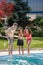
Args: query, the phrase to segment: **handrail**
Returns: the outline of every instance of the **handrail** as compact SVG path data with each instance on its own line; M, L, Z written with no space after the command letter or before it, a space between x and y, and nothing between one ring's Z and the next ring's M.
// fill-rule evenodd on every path
M0 37L3 38L9 38L7 36L3 36L1 35ZM13 36L16 38L18 38L18 36L16 35Z

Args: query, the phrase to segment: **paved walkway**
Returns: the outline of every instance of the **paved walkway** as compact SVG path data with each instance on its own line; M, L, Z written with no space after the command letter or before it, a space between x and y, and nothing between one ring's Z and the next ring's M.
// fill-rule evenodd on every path
M37 50L30 50L30 53L43 53L43 50L39 50L35 49ZM8 55L8 51L1 51L0 54L0 56ZM17 51L13 51L13 55L18 54L20 53ZM27 54L27 50L26 51L25 49L24 54Z

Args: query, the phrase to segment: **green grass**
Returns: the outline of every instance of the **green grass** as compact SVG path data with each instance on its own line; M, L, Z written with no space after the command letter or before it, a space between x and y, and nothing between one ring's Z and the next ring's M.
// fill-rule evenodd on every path
M33 36L32 41L30 45L31 48L43 48L43 37L34 37ZM8 47L8 41L4 39L0 39L0 50L4 49L4 43L6 43L6 45L5 49L9 48ZM13 46L15 50L16 49L18 48L17 43L17 39L15 39L14 42ZM27 48L26 41L26 39L24 39L24 48Z

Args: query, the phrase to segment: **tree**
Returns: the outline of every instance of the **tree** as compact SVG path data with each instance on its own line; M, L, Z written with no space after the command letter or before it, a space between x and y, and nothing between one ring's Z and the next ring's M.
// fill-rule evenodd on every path
M2 0L0 4L0 18L2 18L6 16L9 17L12 13L14 10L14 5L11 3L7 3L7 1L6 0Z
M7 2L6 0L1 0L1 2L0 2L0 20L2 22L3 25L3 29L5 29L8 28L8 22L7 21L9 17L11 16L15 8L14 8L14 4L12 2ZM4 21L2 22L2 20ZM4 22L4 23L3 22ZM11 22L10 23L11 23Z
M43 27L43 18L42 16L39 22L39 25Z
M35 23L36 27L38 25L39 26L43 26L43 17L38 16L33 22L34 25Z
M27 3L28 2L26 2L22 0L13 0L15 4L14 6L15 10L16 11L14 11L12 16L9 20L9 25L11 20L11 22L14 21L12 22L16 22L20 25L18 26L23 26L24 27L29 23L29 19L26 15L29 11L30 13L30 8ZM12 21L11 19L12 18Z

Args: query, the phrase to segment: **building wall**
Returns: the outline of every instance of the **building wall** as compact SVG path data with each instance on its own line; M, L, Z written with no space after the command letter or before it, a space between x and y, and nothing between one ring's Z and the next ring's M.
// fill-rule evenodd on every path
M43 11L43 0L28 0L28 5L31 7L32 11Z

